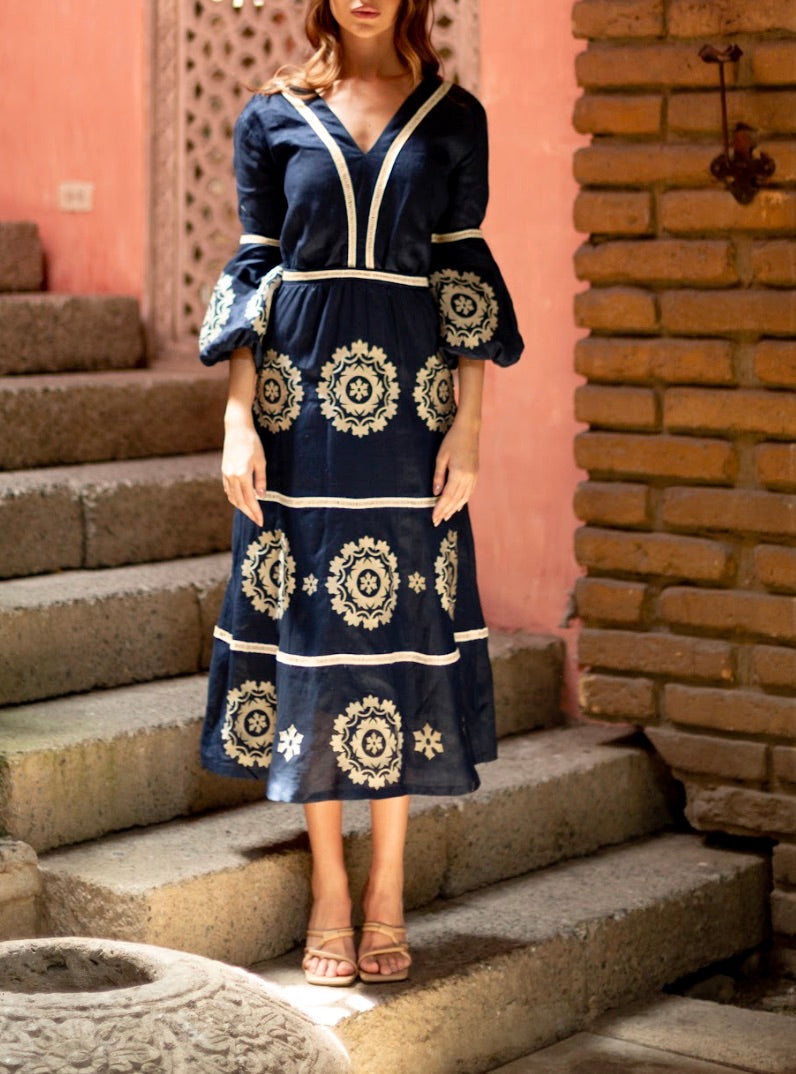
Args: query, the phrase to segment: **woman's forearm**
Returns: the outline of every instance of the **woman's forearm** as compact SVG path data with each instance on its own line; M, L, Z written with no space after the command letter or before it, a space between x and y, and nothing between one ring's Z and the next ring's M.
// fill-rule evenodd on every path
M256 371L252 351L248 348L239 348L232 353L229 363L228 398L224 418L225 426L252 423L252 408L256 384Z
M458 395L457 420L460 424L465 423L476 431L480 430L481 423L482 403L485 364L482 360L459 357L458 382L459 388Z

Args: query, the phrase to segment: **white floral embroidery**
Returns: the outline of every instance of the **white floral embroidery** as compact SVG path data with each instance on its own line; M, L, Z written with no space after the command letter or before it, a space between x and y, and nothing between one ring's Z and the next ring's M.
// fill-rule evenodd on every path
M301 744L305 735L298 732L294 724L287 729L279 732L279 742L277 748L278 752L284 754L287 763L294 757L299 755Z
M318 580L312 573L304 578L302 585L303 591L308 595L314 595L318 587Z
M246 556L242 566L242 591L250 600L256 611L267 613L272 619L279 619L284 614L296 585L295 572L295 562L291 554L287 538L282 530L264 531L248 546Z
M329 742L337 755L337 764L356 785L366 784L374 790L399 781L401 768L401 753L403 745L402 719L393 702L370 695L350 704L344 713L337 716L334 725L335 733Z
M272 433L287 431L298 416L304 395L300 372L292 362L287 354L278 354L274 349L268 349L262 367L258 373L254 403L254 411L259 424Z
M336 557L331 562L326 587L332 598L332 607L351 626L358 626L371 630L390 621L395 609L400 581L397 571L397 559L386 542L367 536L357 541L346 543Z
M228 321L235 297L233 285L233 277L225 273L220 276L211 295L200 330L199 339L199 346L202 351L217 339Z
M417 375L413 396L420 417L431 431L445 432L452 424L456 411L452 372L445 362L437 355L433 355L426 362Z
M414 592L418 594L426 590L427 586L425 577L418 572L414 572L413 574L409 575L407 580L409 586Z
M331 360L322 367L318 393L321 400L321 411L337 430L361 437L383 430L395 414L400 390L398 385L396 368L380 347L371 347L362 340L357 340L349 347L339 347L333 354Z
M458 535L455 530L450 529L440 545L440 552L435 561L436 585L436 590L439 595L442 607L454 619L457 589L458 571L458 556L457 547Z
M476 274L472 272L458 272L452 269L445 269L432 275L429 279L439 306L441 332L445 340L453 346L475 347L490 340L496 331L498 319L498 306L493 288Z
M228 692L221 736L226 754L246 768L260 767L268 768L271 762L275 727L276 705L276 690L271 682L250 680Z
M444 752L441 733L431 728L430 724L427 722L421 731L417 731L413 732L415 743L415 751L423 753L429 761L434 758L435 754Z
M273 297L281 282L283 267L281 264L271 269L261 280L257 289L250 298L246 306L245 315L250 322L253 329L261 339L265 337L267 331Z

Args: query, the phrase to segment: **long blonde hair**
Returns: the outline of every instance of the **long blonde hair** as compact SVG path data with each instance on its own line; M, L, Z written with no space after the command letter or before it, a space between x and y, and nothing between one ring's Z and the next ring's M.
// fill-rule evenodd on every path
M341 45L338 24L331 12L330 0L309 0L305 23L305 33L314 51L302 65L283 65L258 91L264 94L273 94L289 88L302 94L324 93L339 78L341 69ZM433 0L402 0L395 25L394 42L400 60L411 72L415 83L428 74L439 72L441 60L429 37L433 23Z

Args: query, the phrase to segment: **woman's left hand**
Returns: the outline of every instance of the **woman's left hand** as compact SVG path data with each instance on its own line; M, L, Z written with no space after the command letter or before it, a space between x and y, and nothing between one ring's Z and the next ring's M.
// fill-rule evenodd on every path
M437 456L433 482L433 493L439 497L432 515L432 521L435 526L447 520L467 504L476 486L479 467L479 422L470 420L460 411L442 442Z

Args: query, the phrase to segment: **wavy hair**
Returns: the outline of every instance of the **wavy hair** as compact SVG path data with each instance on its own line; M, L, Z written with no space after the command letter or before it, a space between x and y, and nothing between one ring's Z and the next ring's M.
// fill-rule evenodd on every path
M288 88L301 94L324 93L340 76L342 63L339 25L332 15L330 0L309 0L305 23L306 36L314 51L302 65L282 65L258 91L264 94L273 94ZM441 60L431 41L431 28L433 24L433 0L402 0L395 23L394 42L400 60L411 72L416 83L424 76L439 72Z

